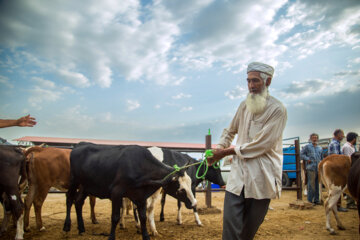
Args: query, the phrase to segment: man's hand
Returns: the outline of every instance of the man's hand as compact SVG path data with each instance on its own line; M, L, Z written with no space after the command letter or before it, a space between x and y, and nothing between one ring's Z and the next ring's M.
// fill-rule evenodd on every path
M35 118L30 116L31 115L27 115L27 116L22 117L18 119L17 118L16 124L17 126L24 127L33 127L37 123Z
M226 156L230 155L234 155L236 154L234 148L228 148L226 149L213 149L213 156L208 158L207 157L208 165L210 166L217 161L218 161L225 157Z

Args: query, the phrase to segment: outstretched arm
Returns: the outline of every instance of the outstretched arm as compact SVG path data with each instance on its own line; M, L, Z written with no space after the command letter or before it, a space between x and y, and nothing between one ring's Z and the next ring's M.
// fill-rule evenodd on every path
M35 118L30 116L31 115L27 115L27 116L22 117L18 119L0 119L0 128L2 128L14 126L25 127L33 127L37 123Z

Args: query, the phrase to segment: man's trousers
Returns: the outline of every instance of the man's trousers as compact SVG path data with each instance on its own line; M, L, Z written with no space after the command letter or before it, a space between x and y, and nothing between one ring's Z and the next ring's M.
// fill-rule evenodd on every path
M244 190L242 190L240 197L232 193L226 191L225 196L224 204L223 225L223 229L222 240L249 240L253 239L259 227L262 223L268 210L270 202L270 199L263 199L259 200L251 198L245 198L244 194Z

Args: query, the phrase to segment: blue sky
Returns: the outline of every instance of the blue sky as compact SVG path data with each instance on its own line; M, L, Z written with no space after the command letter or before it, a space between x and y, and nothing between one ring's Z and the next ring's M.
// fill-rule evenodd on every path
M288 120L283 138L299 136L305 142L311 132L318 132L321 138L330 137L336 128L360 133L360 1L295 1L277 0L271 1L161 0L147 1L125 0L85 1L47 1L43 0L21 1L0 1L0 118L17 118L29 113L37 118L38 124L33 128L14 128L0 129L0 136L9 140L24 136L38 136L153 141L189 142L198 143L204 142L204 136L211 127L215 144L223 129L228 126L238 106L247 94L246 67L249 62L262 61L275 66L275 73L269 92L284 103L288 110Z

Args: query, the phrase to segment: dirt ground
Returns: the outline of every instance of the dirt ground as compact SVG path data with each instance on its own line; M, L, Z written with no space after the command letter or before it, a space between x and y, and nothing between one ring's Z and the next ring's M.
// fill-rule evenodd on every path
M296 239L300 240L309 239L313 240L344 239L359 239L358 230L358 219L356 210L351 210L346 213L339 213L341 219L346 229L343 231L337 230L337 235L333 236L329 235L325 227L325 219L323 206L316 206L312 209L302 210L293 209L289 207L289 203L293 202L296 198L296 192L290 191L283 191L282 196L280 200L273 200L270 205L274 209L269 211L255 238L256 240L265 239ZM93 225L90 220L90 212L88 200L83 207L86 232L82 236L78 236L74 206L72 209L72 230L68 233L64 233L62 229L65 217L65 194L49 194L43 206L43 220L46 230L42 232L35 230L35 221L33 208L31 212L30 225L31 231L24 234L24 239L59 239L76 240L99 239L104 240L108 238L103 235L110 231L111 202L108 200L97 200L95 211L99 224ZM177 207L176 200L168 196L165 208L165 222L159 222L160 203L156 206L155 215L157 229L160 235L155 237L151 237L151 239L162 240L168 240L177 239L188 240L221 239L222 225L222 213L208 213L199 215L204 226L199 228L195 223L192 211L184 208L182 209L183 225L177 225L176 221ZM126 217L126 229L122 230L117 227L116 235L116 239L138 240L141 239L141 235L136 233L136 230L132 214ZM224 192L215 192L212 196L212 206L222 210L223 206ZM15 233L15 229L12 226L0 239L14 239ZM198 193L197 196L199 207L205 207L205 193ZM331 215L331 220L332 226L336 229L335 219ZM3 211L0 211L0 222L2 222L3 216Z

